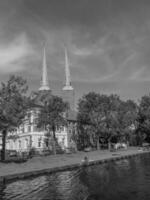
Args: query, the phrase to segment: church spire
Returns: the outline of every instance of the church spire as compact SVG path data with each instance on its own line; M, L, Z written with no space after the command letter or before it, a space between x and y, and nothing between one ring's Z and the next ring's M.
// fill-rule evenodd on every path
M65 79L66 77L65 86L64 85L63 90L73 90L73 86L72 88L71 84L70 69L68 57L67 50L65 47Z
M48 81L47 67L46 58L46 54L45 47L44 45L43 53L43 57L42 72L41 87L38 89L41 91L46 90L50 90L50 89Z

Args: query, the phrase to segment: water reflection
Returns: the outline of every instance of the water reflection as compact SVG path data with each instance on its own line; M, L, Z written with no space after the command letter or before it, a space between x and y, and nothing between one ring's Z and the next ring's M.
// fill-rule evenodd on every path
M149 154L145 155L129 159L120 160L115 162L112 162L101 165L97 165L85 168L80 168L76 170L58 173L51 175L47 175L39 177L26 180L15 181L15 182L4 185L0 185L0 199L5 200L42 200L100 200L98 199L107 200L122 200L126 199L130 200L134 199L139 200L145 200L149 199L150 193L150 169L150 155Z

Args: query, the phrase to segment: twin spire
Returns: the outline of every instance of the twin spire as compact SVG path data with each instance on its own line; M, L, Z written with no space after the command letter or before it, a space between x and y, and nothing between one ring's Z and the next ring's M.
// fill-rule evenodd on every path
M41 88L40 86L39 91L40 91L47 90L45 91L51 90L49 86L48 75L47 70L46 55L45 47L44 46L43 53L43 60L42 69L42 73ZM70 68L68 57L67 50L65 47L65 79L66 77L65 86L64 85L63 90L73 90L73 87L71 85Z
M73 87L71 85L71 80L70 71L70 67L68 57L67 50L65 47L65 78L66 76L65 87L64 85L63 90L73 90Z
M48 79L47 66L46 59L46 55L45 48L44 46L43 53L43 61L42 70L42 74L41 87L38 89L41 91L46 90L50 90Z

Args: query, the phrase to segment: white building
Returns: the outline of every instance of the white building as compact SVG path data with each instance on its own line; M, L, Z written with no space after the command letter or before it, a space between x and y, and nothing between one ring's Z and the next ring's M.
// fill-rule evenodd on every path
M16 150L19 152L25 152L30 150L33 148L39 151L44 151L42 150L48 149L52 147L52 145L50 145L50 139L48 139L46 131L43 130L37 127L37 120L38 114L40 107L40 98L43 93L46 94L46 98L50 98L52 92L49 86L48 80L47 69L46 58L45 47L44 49L43 56L42 77L41 85L38 92L37 91L37 95L33 97L35 101L35 103L31 110L28 110L25 118L23 123L22 124L16 131L9 133L8 133L6 145L6 149L11 150ZM70 108L71 108L66 114L66 118L68 123L67 125L57 129L56 132L56 137L58 142L58 146L62 148L63 149L71 147L74 143L72 139L72 135L75 134L76 130L76 113L74 110L74 90L72 86L71 85L70 72L67 52L65 49L65 65L66 83L62 90L63 94L62 98L70 104Z

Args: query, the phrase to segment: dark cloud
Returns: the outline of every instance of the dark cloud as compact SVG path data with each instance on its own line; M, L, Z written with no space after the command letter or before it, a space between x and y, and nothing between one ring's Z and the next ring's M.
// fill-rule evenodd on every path
M115 92L127 97L131 96L135 97L147 91L148 85L147 80L150 80L150 72L149 68L150 64L150 0L12 0L0 0L0 58L4 58L0 60L0 72L4 74L8 74L8 66L11 67L11 72L23 73L30 80L29 82L35 89L40 83L42 56L42 42L46 41L47 62L49 69L49 77L51 81L58 81L63 82L64 78L64 56L63 43L68 47L69 57L71 64L71 73L74 83L82 85L77 89L78 95L83 93L83 91L94 90L94 89L110 93ZM6 55L11 55L8 59Z

